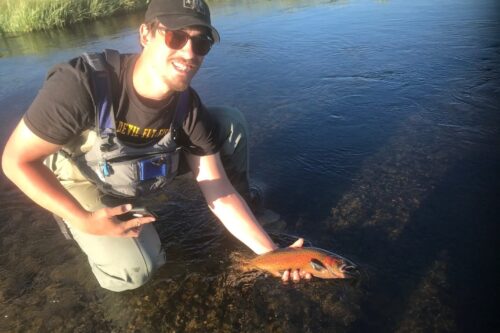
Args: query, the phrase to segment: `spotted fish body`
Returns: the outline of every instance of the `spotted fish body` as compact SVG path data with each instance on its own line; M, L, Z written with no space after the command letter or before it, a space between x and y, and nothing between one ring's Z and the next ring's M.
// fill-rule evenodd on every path
M249 261L247 268L252 269L252 268L266 271L276 276L281 276L284 271L290 269L294 270L298 269L301 271L310 273L313 276L324 279L339 279L352 278L357 271L356 266L349 260L340 256L322 249L309 247L297 248L288 247L290 248L281 248L256 257Z

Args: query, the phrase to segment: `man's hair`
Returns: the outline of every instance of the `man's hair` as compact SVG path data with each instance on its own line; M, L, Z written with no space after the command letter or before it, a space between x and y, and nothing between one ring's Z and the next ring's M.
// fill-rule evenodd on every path
M153 36L155 36L156 31L157 31L160 24L159 20L156 18L153 19L153 20L146 22L145 23L146 26L148 30L152 35Z

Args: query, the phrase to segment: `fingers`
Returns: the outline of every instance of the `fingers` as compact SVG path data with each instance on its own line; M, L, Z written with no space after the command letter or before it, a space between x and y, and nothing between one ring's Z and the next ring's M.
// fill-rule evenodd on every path
M282 276L282 281L284 282L288 282L291 278L293 282L298 282L302 279L304 279L308 280L312 278L312 275L310 273L296 269L296 270L285 270ZM304 239L303 238L299 238L291 245L288 247L294 248L298 248L302 247L304 243Z
M292 247L302 247L304 243L304 239L302 238L300 238L291 245L289 246Z
M291 278L293 282L298 282L302 279L310 280L313 276L309 273L304 271L295 270L291 271L287 270L283 273L282 277L282 281L284 282L288 282Z
M287 270L283 273L282 277L282 281L284 282L288 282L290 276L290 272L291 271Z
M289 270L287 270L283 273L282 277L282 281L284 282L288 282L290 279L291 278L293 282L299 282L301 277L299 271L297 270L293 270L292 272Z
M298 270L294 270L292 273L292 278L293 282L297 282L300 281L300 277L299 272Z
M122 227L125 229L129 229L140 228L142 225L154 222L156 218L149 216L145 217L140 217L131 219L127 221L121 223Z
M135 238L139 237L139 235L142 229L142 226L138 227L131 228L129 229L124 231L123 236L124 237L128 237Z
M121 205L109 208L106 208L106 213L107 211L108 216L115 216L123 214L131 210L132 209L132 205L130 204L123 204L125 205Z
M150 223L155 221L155 218L152 216L141 216L135 217L130 219L126 221L120 221L120 226L124 231L125 236L134 235L137 231L140 232L142 225ZM118 206L112 208L108 208L108 212L111 216L115 216L123 214L128 212L132 210L132 204L126 204Z
M138 238L143 228L142 224L141 226L137 227L130 228L126 229L122 229L121 233L118 235L117 235L118 237L131 238Z
M155 221L155 217L151 216L146 216L134 217L124 221L120 216L132 210L132 204L125 204L122 205L100 209L92 213L94 221L92 224L94 226L94 230L90 233L98 235L106 235L116 237L138 237L142 229L142 226ZM134 216L131 213L130 216Z

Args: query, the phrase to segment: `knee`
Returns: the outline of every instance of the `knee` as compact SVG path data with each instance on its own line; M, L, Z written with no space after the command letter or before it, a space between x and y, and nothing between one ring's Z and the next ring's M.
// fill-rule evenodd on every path
M104 271L100 266L93 265L92 270L100 286L105 289L116 292L120 292L128 290L136 289L146 284L151 278L155 270L147 270L143 267L115 267L115 272L113 273Z
M218 140L221 145L221 155L233 155L236 150L240 150L244 151L246 149L248 132L248 126L245 118L241 112L238 109L226 107L212 107L208 109L216 122L219 129L219 136Z
M237 132L241 134L246 135L248 126L246 119L242 112L239 109L235 108L220 106L213 107L208 107L207 110L213 117L218 124L221 130L227 132Z
M142 257L141 260L129 260L132 258L128 258L121 262L114 262L109 265L105 265L91 264L92 270L101 287L110 291L119 292L138 288L146 284L151 279L154 274L165 262L164 252L162 250L157 257L153 258L149 257Z
M116 292L138 288L148 282L156 270L162 266L165 262L165 252L161 245L161 242L153 225L147 224L143 228L141 233L138 238L124 238L116 237L96 236L80 232L76 230L73 234L75 240L87 256L92 271L101 286L106 289Z

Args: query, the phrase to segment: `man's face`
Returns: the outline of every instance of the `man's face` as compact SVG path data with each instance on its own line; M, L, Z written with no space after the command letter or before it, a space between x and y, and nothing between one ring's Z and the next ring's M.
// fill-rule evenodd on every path
M154 35L149 31L148 42L144 46L143 54L153 72L152 74L157 76L162 82L168 86L169 90L178 91L182 91L186 89L202 64L204 57L195 53L192 46L193 40L188 39L185 45L178 49L170 48L165 41L166 28L160 25ZM207 32L201 28L192 27L192 28L181 29L191 37L198 36L204 36Z

